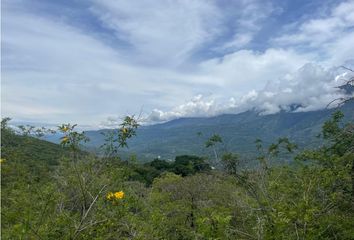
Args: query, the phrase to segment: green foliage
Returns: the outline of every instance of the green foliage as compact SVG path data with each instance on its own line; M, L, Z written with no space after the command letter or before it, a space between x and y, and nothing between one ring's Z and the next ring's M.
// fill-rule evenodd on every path
M89 140L88 136L87 138L84 132L79 132L75 131L75 126L76 128L77 124L72 125L70 124L63 124L60 126L58 126L58 130L65 136L61 137L61 141L60 144L64 147L68 147L71 151L75 152L80 150L80 145L81 143L89 141Z
M39 164L47 167L51 167L59 164L59 160L61 156L69 152L61 148L56 144L40 140L33 137L16 135L13 131L5 130L1 130L1 156L9 161L13 162L24 163L28 166L32 166L34 167Z
M222 143L223 142L221 136L217 134L213 134L206 142L205 144L206 148L208 148L214 146L218 143Z
M205 161L203 158L195 156L184 155L182 156L177 156L173 165L172 166L172 171L176 174L184 176L192 175L198 172L203 172L210 170L210 168L209 164L205 163Z
M134 117L135 116L126 116L124 119L123 123L120 124L120 130L119 128L118 138L117 142L118 142L120 147L128 147L127 140L136 135L136 130L139 126L138 122L137 121Z
M18 127L19 131L18 131L20 135L27 136L33 136L39 138L40 138L46 135L50 134L54 134L57 132L54 130L43 127L41 127L39 128L34 126L28 125L19 125Z
M237 154L231 153L225 153L222 157L221 162L222 160L223 167L226 172L231 175L233 175L237 174L239 166L239 157Z
M148 163L142 164L130 164L129 166L131 170L129 176L129 180L139 181L149 186L153 183L154 179L158 177L162 174L168 172L174 173L183 177L196 174L202 172L207 172L211 170L209 164L205 162L205 159L200 157L187 155L183 155L181 156L177 156L173 162L169 162L164 160L156 159Z
M244 160L242 156L231 152L225 152L221 158L222 168L212 170L205 158L188 155L177 156L173 162L157 159L141 165L133 155L129 161L124 161L117 156L118 150L125 146L126 140L135 135L136 122L127 119L120 129L132 130L118 130L107 142L105 154L98 156L84 152L79 148L86 139L85 133L75 131L76 125L64 124L58 128L63 133L62 146L46 142L30 136L30 134L16 135L8 126L8 120L4 119L1 126L1 144L2 150L1 163L2 239L139 239L143 240L168 239L328 239L352 239L354 235L354 211L353 207L354 185L354 139L353 122L343 123L341 113L335 113L332 118L324 124L322 129L323 143L321 147L300 152L292 165L272 165L270 160L288 156L297 147L285 137L269 144L257 139L258 156L254 157L261 165L248 169L241 164ZM224 143L221 138L213 137L209 146L217 150L217 145Z
M112 157L117 156L119 148L124 148L124 147L128 148L128 142L127 144L128 139L129 139L136 135L136 131L139 126L140 126L134 116L126 116L121 124L120 124L118 129L113 131L103 132L100 134L104 135L104 140L105 142L100 148L104 150L104 155L107 157Z
M173 168L172 164L164 160L156 159L154 160L149 163L146 164L149 165L154 168L158 170L163 172L164 171L168 171L172 169Z
M151 239L232 239L231 227L230 224L235 210L233 206L228 206L223 203L228 202L232 202L235 198L232 184L223 181L222 177L213 175L199 174L189 177L183 178L180 176L168 173L155 181L152 188L151 198L152 210L151 216L149 224L152 225L154 230Z
M1 131L7 131L5 130L9 131L9 129L8 124L10 120L11 122L11 118L7 117L3 118L1 120Z

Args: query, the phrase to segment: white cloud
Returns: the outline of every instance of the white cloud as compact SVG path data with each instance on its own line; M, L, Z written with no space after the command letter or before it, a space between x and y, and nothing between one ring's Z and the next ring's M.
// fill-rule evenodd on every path
M145 122L152 122L167 121L172 119L184 117L211 116L224 113L237 113L255 107L255 102L259 100L264 91L263 86L268 83L276 82L279 78L298 68L314 57L309 54L303 56L291 50L277 49L269 49L264 53L248 50L242 50L225 56L221 58L215 58L201 63L198 68L198 76L206 82L213 82L219 87L213 89L212 95L208 97L201 94L197 95L191 100L165 111L159 109L155 109L146 117ZM263 94L269 97L277 94L269 91ZM228 99L227 96L234 96Z
M354 27L354 0L351 0L340 3L332 9L330 15L326 17L309 19L301 23L293 23L291 24L298 27L295 29L295 33L291 33L285 34L279 37L274 39L274 42L278 44L289 45L301 45L306 44L306 47L321 48L319 49L330 50L328 44L332 44L339 41L348 34L352 34L351 28Z
M209 41L219 34L221 27L221 12L215 5L213 1L193 0L169 1L159 1L149 0L137 1L121 0L117 1L103 0L93 0L92 12L97 15L106 26L114 30L117 38L126 41L133 46L139 59L145 62L164 64L168 63L173 64L181 64L195 50L201 47L204 43Z
M258 93L257 98L251 100L247 99L240 102L240 107L246 108L253 107L266 114L276 113L281 110L291 110L291 106L295 104L297 107L296 111L309 111L321 109L325 107L333 100L344 95L345 94L335 87L341 84L336 79L336 75L338 74L338 70L330 69L325 69L320 66L312 64L305 64L304 66L294 73L285 75L285 76L275 81L270 82Z
M350 33L342 34L336 41L326 44L326 47L324 51L326 53L327 57L328 58L323 61L325 62L327 66L334 65L339 65L346 64L346 62L351 60L353 59L354 47L354 32Z
M221 59L213 59L194 66L194 71L186 71L158 66L150 67L134 63L126 59L126 55L118 50L108 46L94 35L60 21L34 14L18 6L15 10L7 11L4 17L3 56L3 114L26 120L54 122L78 122L86 124L93 124L108 116L116 113L120 115L137 112L143 107L148 110L155 108L170 108L176 104L182 104L184 100L199 93L206 93L215 91L216 95L221 94L224 88L229 89L231 94L234 88L242 84L244 89L238 89L239 93L250 90L246 82L256 83L257 79L264 79L264 75L272 77L290 69L302 61L297 61L295 54L289 53L287 59L291 64L283 65L279 64L279 56L287 51L278 52L271 50L263 54L250 51L241 51L228 55ZM279 68L275 69L276 64Z
M138 113L143 107L144 113L153 111L149 118L153 121L163 121L186 116L210 116L226 112L238 112L257 105L268 114L295 102L303 105L302 110L317 109L330 99L339 95L332 88L334 75L328 69L332 66L340 65L353 58L354 46L352 0L337 5L326 18L314 18L295 25L300 27L294 34L288 33L277 39L279 45L266 48L263 52L245 48L262 28L262 22L277 11L273 5L256 0L235 1L226 7L215 1L194 0L190 1L125 1L93 0L87 4L92 4L88 13L95 21L109 28L107 35L113 33L115 42L108 44L97 29L82 28L67 21L62 21L49 12L42 14L26 7L25 0L7 1L2 21L3 34L2 41L2 114L21 120L28 120L44 122L71 122L83 124L96 124L108 116ZM212 55L207 54L218 48L222 50L228 49L228 54ZM315 62L327 69L308 64L299 72L293 73L308 62ZM299 50L299 46L311 46L316 49L306 52ZM190 101L184 102L194 96L199 96ZM202 51L201 57L197 52Z
M232 40L228 42L225 43L221 48L217 48L217 50L226 50L235 49L239 49L250 43L253 37L253 34L249 32L245 33L239 33L235 34Z
M156 64L166 64L175 65L182 64L190 58L196 51L204 50L211 51L204 46L212 45L211 49L218 51L232 51L237 50L245 46L252 41L255 34L262 29L263 23L266 18L273 14L278 13L280 9L273 6L270 1L253 0L229 1L226 8L220 1L212 0L191 0L161 1L147 0L139 1L119 0L115 1L109 0L93 0L93 5L91 10L101 21L106 27L114 31L117 39L127 42L133 47L135 56L145 63ZM220 44L217 40L222 40Z
M3 114L23 119L47 121L66 121L93 123L101 118L113 113L123 114L130 110L134 112L139 110L142 106L166 99L172 102L179 96L183 98L193 94L190 90L181 90L175 87L176 82L186 89L190 89L191 84L185 75L172 70L159 68L150 68L126 62L119 52L86 33L60 22L55 22L50 19L37 16L21 11L16 12L7 12L4 21L3 51L2 110ZM157 95L160 100L153 100Z
M224 87L223 91L227 91L243 93L247 92L255 87L262 88L266 82L276 79L285 74L295 70L307 62L312 60L314 57L309 54L299 54L292 50L278 49L269 49L264 52L258 52L250 50L241 50L224 56L220 58L215 58L204 62L200 64L201 71L206 75L212 78Z
M265 19L269 18L271 15L280 13L281 11L280 7L276 7L269 1L254 1L245 0L241 1L237 1L229 5L232 6L228 8L226 15L230 14L228 22L232 22L233 28L231 30L233 33L232 39L224 43L216 48L217 51L235 51L247 46L253 39L256 34L262 29Z
M311 111L325 108L332 100L345 96L345 93L336 87L345 83L345 79L350 78L353 74L348 72L340 73L339 69L325 69L318 65L308 63L293 73L287 74L276 80L270 80L263 89L250 91L246 94L237 98L231 98L227 101L223 101L222 99L206 98L199 95L190 101L185 103L166 112L155 109L146 119L147 122L154 122L167 121L176 118L202 116L204 117L213 116L224 113L239 113L250 109L254 109L262 114L273 114L282 110L289 111Z
M215 114L218 109L213 99L204 99L202 95L199 94L187 102L174 108L170 111L164 112L155 108L147 118L143 119L144 122L157 122L166 121L178 118L185 117L211 116Z

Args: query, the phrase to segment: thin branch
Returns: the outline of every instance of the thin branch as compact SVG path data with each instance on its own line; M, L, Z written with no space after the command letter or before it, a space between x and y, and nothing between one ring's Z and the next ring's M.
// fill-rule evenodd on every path
M342 68L349 71L354 72L354 70L351 69L344 66L339 66Z
M108 185L104 185L96 196L94 200L91 203L88 209L83 216L80 222L78 227L77 227L73 237L74 240L77 237L80 230L84 222L87 217L93 206L97 200L99 196L106 187Z
M103 219L105 220L98 221L88 224L87 225L82 227L82 228L77 231L80 232L84 230L89 227L93 226L94 225L98 225L96 224L102 223L106 221L108 221L108 219Z

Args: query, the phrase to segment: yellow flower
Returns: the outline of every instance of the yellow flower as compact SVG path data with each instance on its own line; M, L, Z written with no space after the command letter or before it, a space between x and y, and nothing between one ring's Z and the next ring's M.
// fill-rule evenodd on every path
M69 141L69 139L66 135L64 138L63 136L61 143L63 144Z
M115 195L111 192L108 192L106 198L108 200L112 200L114 196Z
M106 199L109 200L116 200L124 198L124 192L122 191L118 191L120 192L108 192L106 196Z
M123 126L122 131L125 135L128 131L128 129L124 127Z
M122 191L118 191L120 192L116 192L115 191L114 196L116 199L120 199L124 198L124 192Z
M66 126L65 127L64 126L62 130L65 132L66 132L70 129Z

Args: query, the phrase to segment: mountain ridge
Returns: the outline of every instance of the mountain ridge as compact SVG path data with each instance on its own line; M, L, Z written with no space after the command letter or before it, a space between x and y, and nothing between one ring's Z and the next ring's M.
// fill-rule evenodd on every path
M313 146L319 143L316 137L320 132L323 122L327 120L336 109L325 109L323 110L304 112L293 112L283 111L273 114L263 115L251 110L236 114L224 114L211 117L181 118L158 124L146 126L141 126L137 131L137 135L128 141L129 149L121 151L122 155L128 155L134 153L144 161L152 160L159 156L166 159L174 159L175 156L185 154L210 155L210 150L204 147L205 141L213 134L218 134L223 138L224 142L223 148L245 155L255 153L254 141L258 138L262 139L267 144L275 141L280 137L287 137L301 147ZM106 130L88 131L86 133L91 140L86 146L90 148L96 148L104 143L104 138L101 132L112 131L112 129L104 129ZM354 121L354 101L350 101L338 109L342 111L345 115L345 121Z

